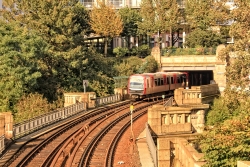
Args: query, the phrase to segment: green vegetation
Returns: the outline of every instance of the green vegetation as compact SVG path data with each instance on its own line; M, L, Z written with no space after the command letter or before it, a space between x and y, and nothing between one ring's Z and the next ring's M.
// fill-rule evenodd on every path
M127 42L127 46L128 48L132 47L132 44L130 42L130 37L136 37L138 34L138 24L136 24L142 20L140 19L142 19L138 10L130 9L132 8L124 7L126 8L121 8L119 11L119 13L121 17L123 24L123 30L121 34L122 37L125 37L125 39Z
M229 13L227 16L236 21L229 27L229 34L234 37L234 44L226 46L219 54L220 59L227 62L226 71L227 84L222 97L214 102L212 109L207 115L207 123L210 128L203 133L200 139L200 147L205 156L207 162L206 166L220 167L225 166L232 166L237 167L237 160L250 160L250 142L249 138L250 134L250 119L249 115L250 111L250 107L249 90L245 89L249 87L249 80L250 54L249 45L250 35L249 31L250 25L250 20L244 18L249 18L250 16L248 11L250 4L248 0L239 1L234 1L236 8Z
M216 48L218 47L210 47L210 48L198 46L195 48L179 48L173 47L165 48L161 50L161 55L164 56L171 56L188 55L215 55L216 53Z
M206 130L199 139L199 145L207 161L206 166L220 167L225 166L236 166L236 160L250 160L250 143L249 136L250 108L249 91L245 90L249 85L250 52L249 48L250 34L250 15L249 11L250 5L248 0L234 0L236 8L231 11L225 4L226 0L215 1L193 0L186 1L185 8L178 8L177 0L158 1L142 0L140 11L127 8L123 8L118 11L101 3L91 11L86 10L77 0L55 0L49 1L31 0L4 0L4 5L8 10L3 9L0 13L2 19L0 23L0 89L0 112L11 111L15 117L15 122L20 122L63 106L62 93L69 92L83 91L82 80L89 80L87 91L95 91L99 97L113 93L114 83L114 77L128 76L135 73L154 72L158 70L158 64L150 54L150 47L143 42L139 43L139 47L131 45L129 38L137 36L141 38L147 35L161 34L162 38L157 39L158 42L165 41L166 32L170 34L170 47L164 48L161 54L165 56L178 55L208 55L215 54L215 46L225 43L226 37L234 37L234 45L229 45L219 54L219 58L227 63L226 69L227 85L223 96L215 100L206 118L207 126ZM105 49L104 54L98 52L94 46L86 46L86 39L91 33L99 34L105 38ZM111 38L118 36L121 34L127 42L126 46L113 49L113 55L108 55L107 45ZM190 32L186 37L184 48L176 48L172 47L178 39L181 31ZM235 20L231 26L227 26L227 21ZM237 88L236 92L233 88Z
M50 17L59 24L55 26L52 22L41 27L33 25L43 22L47 19L45 15L42 11L37 10L37 14L41 15L38 19L33 12L33 14L28 13L29 23L25 17L18 18L7 11L3 15L11 19L7 22L1 20L0 29L0 50L1 68L0 73L1 79L0 84L1 90L0 97L0 112L8 111L12 112L16 123L50 111L56 108L63 107L63 101L62 96L64 92L83 91L82 80L88 79L90 83L86 91L95 91L98 96L104 96L113 93L114 83L113 76L125 75L128 76L139 71L148 70L157 70L151 67L147 68L141 56L122 59L111 57L107 57L97 52L93 46L87 49L84 45L84 35L89 34L84 27L88 27L85 19L77 18L69 24L63 25L59 17ZM73 28L72 32L74 36L70 33L63 30L66 25L71 26L67 29L70 31L70 27L74 25L83 31ZM81 13L89 14L85 10L76 3L75 10ZM147 46L145 52L142 48L141 52L144 58L146 53L150 54ZM128 69L121 68L124 64ZM24 26L20 22L27 22ZM84 18L88 18L88 15L83 17ZM150 63L157 62L152 60ZM70 15L71 21L73 16ZM40 5L44 5L42 1ZM56 10L53 14L56 15Z
M112 6L113 5L107 5L104 3L99 1L98 4L99 7L95 6L94 7L91 11L90 14L90 24L95 33L106 38L104 38L105 47L104 51L104 55L107 55L107 49L108 43L111 39L120 35L123 29L123 23L119 14Z

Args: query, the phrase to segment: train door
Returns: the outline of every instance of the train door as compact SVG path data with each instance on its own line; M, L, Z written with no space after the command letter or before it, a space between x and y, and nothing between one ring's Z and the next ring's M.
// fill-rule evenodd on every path
M152 75L150 76L149 85L148 94L151 94L153 90L154 86L154 77Z
M175 85L174 76L172 75L170 75L170 90L174 90L175 88L174 83Z
M167 89L165 90L169 91L170 89L170 76L167 76L166 79L166 83Z

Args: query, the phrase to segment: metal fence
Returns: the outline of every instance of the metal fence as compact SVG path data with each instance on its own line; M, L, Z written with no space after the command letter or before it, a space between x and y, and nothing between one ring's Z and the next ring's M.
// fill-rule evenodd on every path
M32 132L40 129L43 128L43 127L56 122L60 120L76 114L84 110L86 110L86 103L79 103L57 110L56 110L41 116L37 117L34 118L24 122L17 124L14 125L13 130L14 139L19 138Z
M120 94L114 94L116 95L111 95L106 97L96 98L96 105L97 107L103 105L112 103L117 102L122 100L122 98Z
M18 124L13 125L13 133L14 139L16 139L31 133L53 123L71 116L83 111L87 111L87 104L84 102L80 102L61 109L57 110L51 112L29 120ZM106 97L96 98L96 107L103 105L121 101L121 97L119 93L115 95L111 95Z

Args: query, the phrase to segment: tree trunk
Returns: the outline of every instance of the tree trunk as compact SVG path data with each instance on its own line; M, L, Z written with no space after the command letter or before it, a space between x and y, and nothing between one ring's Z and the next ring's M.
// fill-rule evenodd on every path
M106 36L104 39L104 55L106 58L107 54L108 40Z
M172 28L170 26L170 37L169 35L170 39L169 40L170 44L169 42L171 48L173 45L173 39L172 32Z

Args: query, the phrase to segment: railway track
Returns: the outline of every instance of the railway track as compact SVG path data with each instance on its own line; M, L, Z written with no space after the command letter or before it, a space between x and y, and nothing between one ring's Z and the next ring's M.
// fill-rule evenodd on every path
M120 137L123 133L130 125L131 117L129 109L131 103L125 102L118 105L108 106L100 108L81 116L77 117L70 121L66 122L55 128L35 137L29 142L23 146L18 155L16 155L4 166L40 166L44 167L49 166L71 166L112 166L115 149ZM147 108L151 105L159 103L160 102L144 102L134 102L134 108L133 119L137 119L142 115L147 113ZM132 141L136 140L131 136Z

